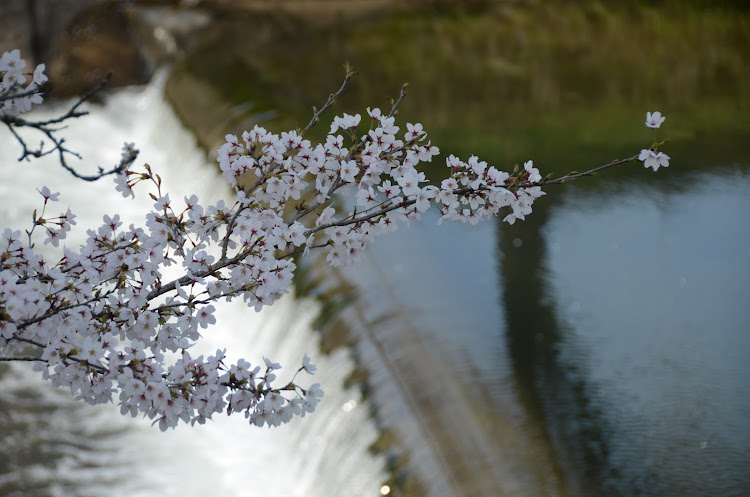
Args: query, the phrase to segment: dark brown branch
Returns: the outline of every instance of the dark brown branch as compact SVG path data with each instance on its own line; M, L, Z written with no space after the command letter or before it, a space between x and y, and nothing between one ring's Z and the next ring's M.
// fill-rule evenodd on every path
M391 111L389 113L388 117L393 117L396 112L398 107L407 94L408 83L403 84L398 98L392 105Z
M330 94L325 104L319 109L313 108L314 112L313 116L308 124L299 134L302 135L319 122L319 116L333 104L336 98L343 92L354 73L353 69L348 64L344 66L346 71L345 77L339 89L334 93Z
M23 361L48 362L46 360L38 356L14 356L12 357L0 357L0 362Z
M562 184L568 181L583 177L596 175L600 171L638 160L638 155L634 155L624 159L614 160L606 164L599 166L587 171L578 173L570 173L559 178L543 180L535 183L519 183L516 187L521 188Z
M29 89L19 93L11 93L19 86L16 82L4 90L6 91L0 93L0 102L8 100L12 100L25 97L43 93L43 87L39 85L35 85L33 89Z
M57 152L61 166L77 178L87 181L95 181L105 176L122 172L137 159L137 151L130 155L123 157L118 164L109 170L99 167L98 173L91 175L82 175L66 162L67 155L71 155L80 159L80 155L64 146L65 138L57 138L56 134L64 128L54 126L63 123L67 120L88 115L88 111L78 111L79 107L107 84L112 76L108 74L102 81L78 99L65 114L55 118L43 121L32 121L17 116L7 115L0 115L0 122L4 122L18 142L22 149L22 153L18 160L22 161L45 156ZM25 127L35 129L45 135L52 144L51 149L44 150L45 141L41 142L38 148L30 148L22 137L15 132L14 128L20 128ZM38 93L38 88L22 93L11 95L3 95L3 99L19 98L27 95Z

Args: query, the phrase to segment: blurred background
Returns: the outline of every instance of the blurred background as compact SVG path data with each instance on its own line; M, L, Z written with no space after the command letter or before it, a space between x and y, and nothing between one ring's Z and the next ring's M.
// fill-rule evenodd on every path
M532 158L543 175L585 170L665 140L671 167L654 172L636 163L548 190L524 223L436 226L437 215L374 241L363 264L336 272L314 257L301 263L294 295L262 313L228 307L207 348L234 347L256 362L263 355L294 365L306 351L316 357L325 397L320 412L272 431L251 428L242 420L217 420L212 426L161 433L146 420L122 419L116 407L89 409L46 387L24 364L0 368L0 495L127 495L334 496L744 496L750 487L750 14L743 1L638 1L354 0L198 1L5 0L0 7L0 51L20 48L29 65L47 62L52 116L112 72L112 85L88 106L92 114L66 129L69 146L83 155L81 170L117 162L122 141L135 141L145 161L165 176L174 190L214 199L230 195L219 177L214 151L226 135L260 124L276 132L303 126L342 80L346 61L359 73L311 137L323 137L335 113L365 113L365 107L387 108L405 81L410 93L399 109L399 123L421 122L443 155L475 156L505 170ZM16 164L18 145L7 132L0 137L1 226L25 227L37 203L32 189L47 184L78 212L80 228L91 227L106 212L136 217L147 205L120 200L107 180L91 185L78 182L52 163ZM668 118L658 131L644 127L645 113L658 110ZM446 176L440 159L425 171L434 182Z

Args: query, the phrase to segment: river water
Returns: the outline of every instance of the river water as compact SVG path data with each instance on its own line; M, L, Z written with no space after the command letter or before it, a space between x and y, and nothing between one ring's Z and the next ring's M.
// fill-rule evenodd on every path
M505 226L434 226L435 218L377 241L366 263L345 271L344 278L359 289L361 296L349 318L364 362L376 368L374 395L391 427L418 450L426 451L417 466L432 495L658 495L662 496L743 495L750 486L750 381L749 352L750 240L750 174L746 168L726 167L711 173L693 173L653 186L647 178L596 190L573 187L549 193L557 197L515 229Z
M219 419L205 427L161 433L146 421L121 418L115 407L88 408L43 385L25 364L3 368L0 380L0 493L4 495L189 495L372 496L404 470L420 483L413 495L742 495L750 485L750 370L748 333L750 282L750 175L746 164L723 164L711 170L679 174L679 163L672 163L669 180L652 180L653 175L614 181L611 187L582 188L572 185L550 192L527 222L512 227L496 224L435 226L435 217L377 240L362 265L329 276L331 286L345 281L357 295L342 312L351 346L322 355L312 324L321 305L313 299L290 297L258 315L243 308L222 308L217 329L206 335L208 351L220 345L257 363L263 355L293 365L306 351L314 356L326 396L316 414L272 430L250 428L242 419ZM70 146L85 156L87 165L116 163L122 141L136 141L143 160L158 170L175 199L194 191L207 201L228 194L219 177L161 98L161 75L146 89L119 91L66 131ZM51 163L15 164L7 159L0 171L1 218L4 226L24 228L39 201L34 189L48 184L77 215L80 228L96 223L105 212L133 220L146 203L124 201L107 183L81 184ZM355 367L352 357L368 371L369 405L357 390L342 388L342 381ZM381 429L394 435L381 456L368 451ZM2 135L4 156L15 154L13 139Z
M579 451L596 464L603 486L610 495L744 495L750 485L750 365L748 361L750 348L750 224L750 171L726 166L712 173L688 174L679 179L683 187L678 191L635 184L633 189L579 196L567 191L560 209L555 209L544 229L548 255L544 266L549 295L560 330L559 363L564 381L578 386L579 433L588 433L590 447ZM552 413L571 409L566 401L549 407Z

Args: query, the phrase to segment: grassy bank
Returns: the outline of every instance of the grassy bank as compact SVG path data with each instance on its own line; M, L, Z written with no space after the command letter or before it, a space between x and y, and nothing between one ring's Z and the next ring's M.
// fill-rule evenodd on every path
M362 112L365 106L387 106L387 96L395 96L403 82L409 82L410 93L400 112L404 120L421 120L444 151L464 155L474 152L498 163L513 163L530 156L554 159L557 151L641 145L648 136L640 126L645 110L659 109L668 116L669 138L679 141L750 132L750 66L744 62L750 43L750 18L741 10L726 8L678 7L667 4L655 7L634 3L624 7L582 2L572 9L568 3L527 6L491 2L472 9L418 7L414 11L314 27L302 19L256 14L221 21L198 42L194 51L177 63L167 86L171 100L206 147L211 148L229 128L241 129L259 120L272 129L281 130L307 123L312 105L319 105L343 76L342 64L349 60L360 72L335 109L339 112Z

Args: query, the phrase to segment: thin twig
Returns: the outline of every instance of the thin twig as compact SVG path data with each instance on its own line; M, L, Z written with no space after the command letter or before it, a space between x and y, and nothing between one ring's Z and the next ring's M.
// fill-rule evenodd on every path
M16 82L14 84L8 87L4 92L0 93L0 102L8 100L13 100L39 94L43 94L43 87L39 85L35 85L33 89L29 89L25 91L18 93L11 93L15 88L19 86Z
M0 362L23 361L25 361L48 362L39 356L14 356L12 357L0 357Z
M398 107L407 94L408 83L404 83L401 88L399 97L393 104L390 112L388 117L393 117L396 112Z
M568 181L583 177L596 175L600 171L638 160L638 155L634 155L624 159L614 160L606 164L599 166L587 171L578 173L571 173L560 178L544 180L533 183L519 183L516 187L521 188L562 184Z
M302 135L319 122L319 116L333 104L336 98L343 92L354 73L353 69L348 65L345 66L346 72L345 77L339 89L334 93L330 94L325 104L319 109L314 108L314 112L313 116L308 124L299 134Z

